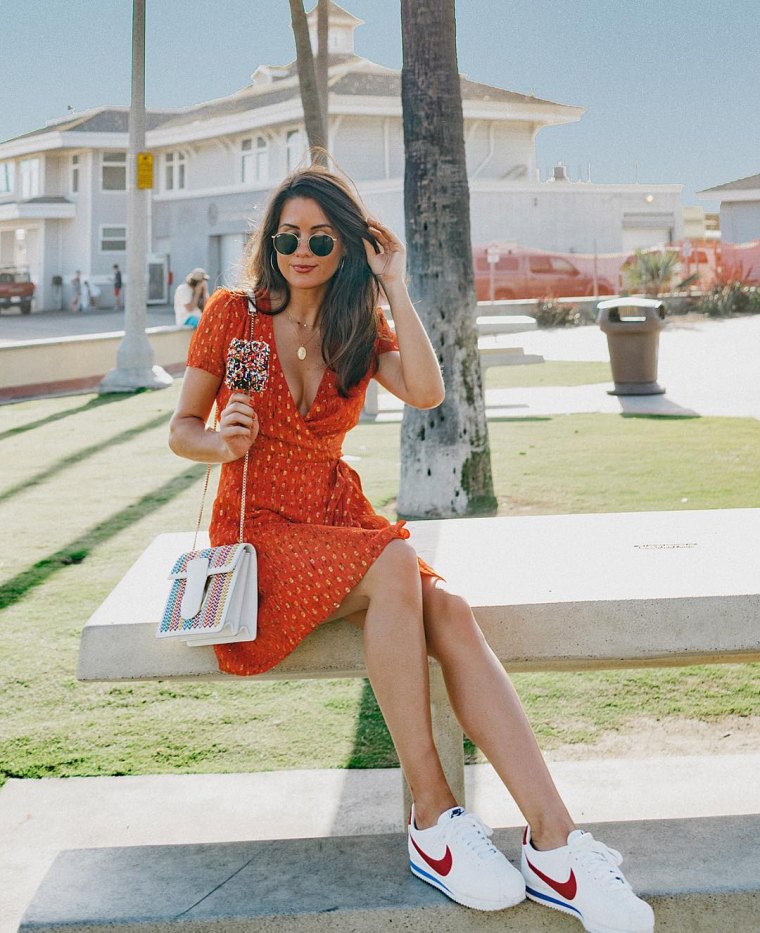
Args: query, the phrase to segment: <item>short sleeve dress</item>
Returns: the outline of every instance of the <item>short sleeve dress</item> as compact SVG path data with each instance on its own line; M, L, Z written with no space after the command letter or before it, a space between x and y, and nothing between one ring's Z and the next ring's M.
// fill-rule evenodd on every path
M259 599L258 633L255 641L215 646L220 670L237 675L253 675L271 669L336 610L390 541L410 537L403 521L392 522L375 512L363 492L359 475L342 459L342 443L347 432L358 423L370 375L369 371L347 398L339 396L335 371L326 368L310 410L303 417L294 402L280 365L270 314L253 314L253 338L269 346L268 376L262 390L251 395L261 428L249 456L244 538L257 550ZM190 345L187 364L222 378L216 401L221 411L231 395L224 383L228 345L235 338L246 340L250 337L249 301L243 294L220 289L208 300ZM243 459L223 465L209 530L212 546L238 541ZM377 309L379 334L375 347L377 354L397 349L397 342L381 310ZM440 576L419 558L421 575Z

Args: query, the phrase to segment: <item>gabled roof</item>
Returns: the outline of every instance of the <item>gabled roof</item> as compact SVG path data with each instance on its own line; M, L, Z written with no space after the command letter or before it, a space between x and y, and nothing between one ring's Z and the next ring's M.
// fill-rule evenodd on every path
M735 181L719 185L699 192L701 194L710 194L724 191L745 190L760 189L760 174L753 175L742 178Z
M6 142L20 140L53 132L82 132L127 133L128 129L129 108L123 107L100 107L80 113L73 114L69 117L51 121L45 126L5 141ZM170 111L146 111L146 129L150 130L161 124L169 117L175 114L176 110Z
M300 103L300 91L297 75L297 65L294 61L284 66L261 66L254 75L254 83L228 96L179 109L146 111L146 130L171 129L268 107L290 100ZM401 71L382 66L354 54L334 53L329 56L329 81L331 93L345 97L378 97L399 99L401 94ZM3 142L14 142L50 133L128 133L129 108L104 106L49 122L46 126ZM556 116L558 108L577 115L579 108L472 81L461 75L460 80L463 101L474 101L528 104L535 108L552 108ZM568 120L578 119L574 114Z

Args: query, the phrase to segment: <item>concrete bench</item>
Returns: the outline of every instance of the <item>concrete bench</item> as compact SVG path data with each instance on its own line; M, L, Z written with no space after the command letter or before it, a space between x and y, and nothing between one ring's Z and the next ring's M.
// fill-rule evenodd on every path
M470 602L496 654L509 670L577 670L759 660L760 509L466 519L409 523L414 545ZM174 927L230 933L371 932L386 926L435 933L479 931L560 933L578 928L575 920L528 903L504 912L485 914L458 907L407 872L403 834L61 851L18 927L20 932L164 933ZM756 933L760 904L758 845L760 814L603 824L597 835L626 854L626 875L655 908L658 933L711 933L729 927L736 933ZM220 679L212 650L159 642L154 635L167 589L166 574L176 554L190 545L190 534L167 534L156 539L86 624L82 637L78 676L81 680ZM365 676L360 632L341 621L317 629L282 664L259 679ZM449 709L439 671L432 664L432 705L436 740L455 793L464 802L462 734ZM497 830L494 841L513 858L520 849L517 829Z
M409 523L414 546L469 602L499 660L511 671L574 670L760 660L760 581L760 509L717 510L489 518ZM155 630L168 590L167 575L176 555L192 546L191 533L163 534L152 543L84 626L77 677L86 681L231 678L218 672L213 650L155 639ZM258 679L366 677L361 634L354 626L338 622L318 628L282 663ZM440 672L431 661L431 698L436 739L446 772L458 799L465 800L462 732L450 710Z
M492 318L478 317L478 347L482 372L491 366L521 365L545 362L543 356L536 354L526 354L522 348L511 345L508 335L536 328L535 320L527 316L496 316ZM379 412L378 395L379 389L376 380L370 380L365 397L362 420L374 420ZM518 321L512 326L507 322ZM491 321L497 322L492 326Z

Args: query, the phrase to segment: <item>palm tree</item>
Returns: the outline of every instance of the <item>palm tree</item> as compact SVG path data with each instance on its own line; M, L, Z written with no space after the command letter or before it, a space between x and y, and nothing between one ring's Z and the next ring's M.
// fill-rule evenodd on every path
M327 150L327 54L327 39L329 23L328 0L319 0L317 11L319 46L316 68L309 35L308 24L302 0L290 0L291 21L296 47L296 58L300 89L307 137L314 161L323 161L320 150Z
M635 251L635 255L633 261L625 266L623 271L627 287L635 291L642 291L647 295L656 297L669 288L679 257L678 252L673 250L644 251L639 249Z
M405 408L402 425L399 515L419 517L444 517L496 510L474 314L475 304L461 90L456 56L455 0L401 0L403 52L402 99L405 152L405 201L406 235L411 291L442 366L447 393L445 402L432 412Z

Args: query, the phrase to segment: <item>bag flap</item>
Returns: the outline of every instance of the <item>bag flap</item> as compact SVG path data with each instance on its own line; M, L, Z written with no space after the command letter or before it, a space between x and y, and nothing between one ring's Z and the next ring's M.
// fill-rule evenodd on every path
M228 573L234 568L244 550L253 547L247 543L237 544L208 548L198 551L187 552L181 555L175 563L169 576L170 579L182 579L186 577L188 565L196 558L206 558L208 562L208 574Z
M180 608L180 614L183 619L188 619L193 617L199 612L204 596L209 566L209 557L195 556L187 565L185 576L186 580Z

